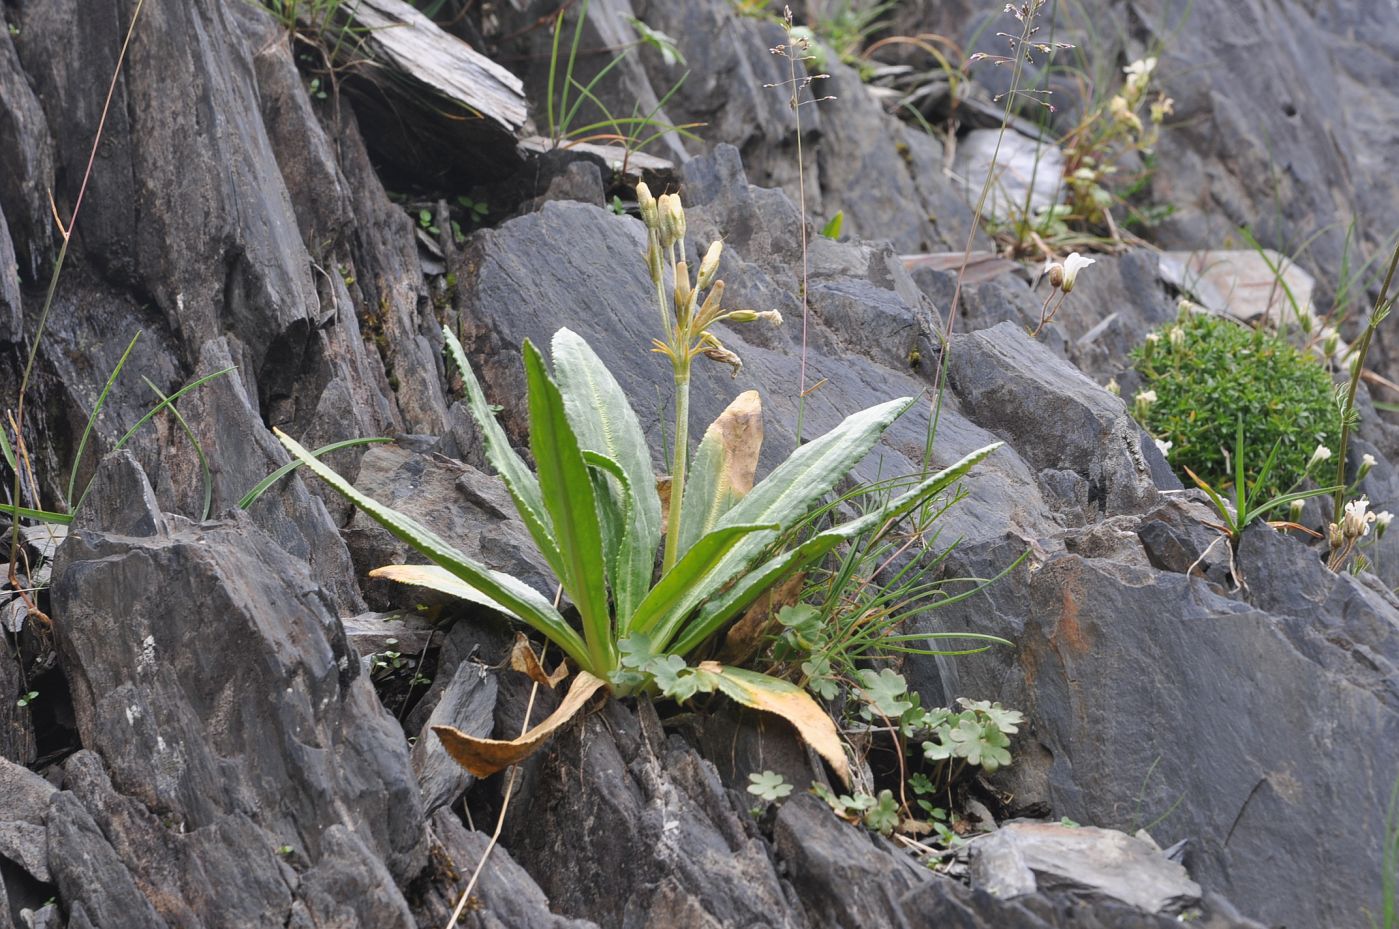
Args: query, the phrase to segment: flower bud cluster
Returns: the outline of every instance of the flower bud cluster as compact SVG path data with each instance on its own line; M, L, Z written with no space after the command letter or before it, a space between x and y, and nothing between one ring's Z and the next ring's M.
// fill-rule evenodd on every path
M664 340L655 340L655 351L668 355L676 366L687 370L692 359L700 355L732 366L736 374L742 362L735 353L724 347L709 327L719 321L738 322L768 321L778 326L782 320L778 311L726 310L722 307L724 282L717 277L723 252L722 241L713 241L702 258L693 279L685 250L686 216L678 194L653 195L645 183L639 183L635 191L640 214L647 229L646 265L656 290L665 336ZM671 270L672 290L668 295L665 288L665 269L668 262Z

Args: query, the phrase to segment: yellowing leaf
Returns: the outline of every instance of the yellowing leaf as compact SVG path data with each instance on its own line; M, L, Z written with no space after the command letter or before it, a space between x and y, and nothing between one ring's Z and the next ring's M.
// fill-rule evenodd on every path
M721 656L724 661L734 664L743 664L757 652L778 611L785 606L795 604L799 599L806 576L804 572L798 572L759 596L743 615L727 632Z
M510 617L518 619L515 613L438 565L389 565L372 570L369 576L390 580L409 585L423 587L451 595L490 608Z
M552 689L568 675L567 664L561 661L552 674L545 672L526 635L517 632L510 655L510 664L513 669L527 675L534 681Z
M754 672L722 665L711 660L698 665L700 670L714 675L720 679L720 688L727 696L744 705L780 716L792 724L804 740L828 762L844 784L850 785L849 767L835 724L825 710L807 693L789 682Z
M679 552L687 551L702 536L713 529L719 519L753 488L763 437L761 401L757 391L749 390L740 394L708 428L693 458L689 477L686 483Z
M541 723L518 738L511 740L478 739L450 726L432 726L435 732L452 758L474 776L484 778L526 759L542 746L557 730L574 718L592 696L606 683L585 671L579 671L567 695L557 709Z
M753 487L763 436L761 400L756 390L742 392L709 427L721 436L725 452L724 461L724 473L729 487L739 496L746 495Z

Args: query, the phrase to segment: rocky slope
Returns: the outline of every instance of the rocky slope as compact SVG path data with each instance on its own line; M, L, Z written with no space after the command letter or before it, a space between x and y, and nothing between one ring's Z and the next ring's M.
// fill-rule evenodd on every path
M457 325L514 439L524 439L520 344L566 325L602 347L653 435L665 428L664 371L645 351L652 322L639 221L607 211L608 166L586 156L490 159L469 150L444 168L440 151L405 145L363 85L323 99L311 93L285 29L244 0L144 0L38 358L26 426L41 501L54 505L108 373L139 330L126 375L114 383L77 477L93 489L53 563L48 626L3 603L8 645L0 665L0 927L442 926L487 843L504 778L477 783L445 764L425 725L444 718L484 734L518 731L529 688L500 664L510 637L497 618L457 608L441 631L396 624L392 638L432 657L433 683L417 705L384 709L365 666L378 610L413 604L364 577L403 549L314 483L288 478L244 512L236 501L285 458L273 426L312 446L367 435L399 435L398 444L331 455L339 470L544 590L550 582L511 520L441 363L440 324ZM1215 534L1121 401L1099 386L1124 370L1126 350L1176 311L1151 251L1101 259L1040 343L1025 336L1040 302L1014 273L965 291L933 457L942 464L998 438L1008 444L966 481L967 498L944 518L949 575L993 577L1029 549L1027 561L983 594L927 617L928 629L995 632L1017 647L953 661L911 658L902 670L932 704L967 695L1025 709L1014 765L995 779L1007 811L1149 834L1189 871L1202 926L1361 926L1378 907L1384 807L1399 766L1399 558L1380 559L1384 575L1332 576L1300 542L1258 526L1244 536L1233 571L1217 546L1188 574ZM931 872L892 844L842 823L804 794L755 819L743 790L749 771L777 768L798 784L822 776L784 730L735 714L666 719L644 702L608 705L525 766L505 828L462 924L485 927L1168 926L1176 920L1038 872L1039 890L1010 900ZM1266 245L1352 215L1371 244L1399 223L1383 152L1399 103L1391 82L1399 13L1384 3L1270 6L1196 1L1190 24L1172 32L1161 66L1183 126L1165 136L1155 184L1180 209L1161 241L1176 248L1213 247L1239 223L1259 223ZM907 268L899 253L961 249L971 215L932 138L889 117L849 68L834 63L818 92L837 99L801 109L812 214L847 213L850 241L812 240L810 278L811 434L878 400L928 391L953 275ZM767 409L764 469L793 449L801 289L793 116L773 84L778 26L737 16L724 0L680 4L594 0L584 47L605 46L628 13L675 37L692 72L666 114L706 122L702 143L672 148L694 248L724 237L723 275L734 303L781 310L790 325L725 333L746 364L739 376L705 368L694 386L695 421L708 421L741 389L760 389ZM7 0L0 40L0 352L0 395L13 398L60 240L49 211L72 212L133 1ZM439 233L430 253L384 186L450 175L463 190L488 183L519 212L458 242ZM460 28L537 90L547 78L545 4L518 3ZM1138 54L1179 19L1181 3L1085 4L1108 57ZM180 424L160 416L118 454L109 450L161 391L232 366L179 405L211 464L213 518L204 521L200 461ZM607 91L627 100L660 98L679 75L648 48L622 63ZM905 2L898 23L970 39L986 11L971 4ZM897 423L864 475L906 472L922 457L927 408ZM1399 504L1394 432L1368 410L1362 447L1381 456L1365 487L1381 505ZM1330 227L1312 247L1308 268L1331 287L1343 239ZM1175 864L1152 852L1151 881L1192 886Z

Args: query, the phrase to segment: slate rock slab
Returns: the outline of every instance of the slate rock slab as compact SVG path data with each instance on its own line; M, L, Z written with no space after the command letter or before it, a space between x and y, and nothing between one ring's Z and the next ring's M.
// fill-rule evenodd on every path
M1200 902L1200 886L1190 880L1183 866L1164 857L1159 850L1142 840L1117 831L1088 827L1072 827L1054 823L1011 822L971 844L971 877L973 884L1003 898L1017 898L1040 890L1067 894L1078 898L1115 900L1146 912L1177 915Z
M106 460L97 477L108 505L84 510L59 554L52 600L84 752L67 761L65 800L49 809L49 864L66 902L83 905L94 925L143 925L151 905L162 920L183 925L286 925L293 903L344 926L391 926L407 910L397 886L422 870L428 851L421 804L402 732L380 705L325 595L306 571L244 517L200 526L159 512L142 473L128 454ZM84 858L110 862L111 882L96 881ZM304 894L284 870L289 864L307 872ZM97 842L89 823L95 820L105 840ZM132 883L141 889L139 904L128 893Z

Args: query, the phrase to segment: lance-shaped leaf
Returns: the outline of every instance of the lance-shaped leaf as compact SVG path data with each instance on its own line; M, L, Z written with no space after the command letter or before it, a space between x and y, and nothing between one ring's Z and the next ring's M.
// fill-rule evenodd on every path
M482 779L526 759L537 750L561 727L575 717L593 695L606 683L586 671L579 671L568 693L557 709L540 724L514 740L479 739L450 726L432 726L437 735L452 758L473 775Z
M641 603L634 614L623 625L626 633L645 635L680 602L689 598L704 579L744 537L756 532L771 532L773 525L734 525L717 529L701 538L661 579Z
M428 529L409 517L379 503L361 492L290 437L275 428L274 433L290 453L342 495L399 539L549 638L581 666L587 666L589 654L582 640L547 599L518 579L479 564L454 548Z
M970 453L952 465L923 479L903 494L867 514L817 534L796 547L773 558L747 573L723 593L705 604L668 649L682 655L700 645L765 591L797 571L803 570L842 542L878 528L882 525L902 518L922 503L947 489L1003 444L997 442Z
M534 457L541 496L553 526L562 562L561 582L580 613L591 662L584 666L602 675L615 668L617 655L607 597L604 545L591 473L566 415L562 396L550 377L538 349L527 339L522 347L527 382L531 448Z
M822 756L846 785L851 782L848 764L834 721L807 692L789 682L761 674L708 661L698 665L700 670L718 677L718 689L734 700L744 705L780 716L792 724L804 740Z
M494 413L460 343L449 327L444 326L443 331L448 355L460 372L467 397L468 408L477 424L487 458L504 483L522 520L539 550L556 575L562 579L563 572L562 557L554 540L553 529L535 476L515 451Z
M426 588L450 595L497 611L516 619L520 618L511 610L439 565L402 564L398 565L388 565L369 571L371 577L389 580L408 585Z
M761 403L758 391L749 390L739 395L709 427L691 460L686 483L678 552L682 555L702 536L714 528L720 518L740 499L752 489L763 438Z
M779 529L751 534L738 543L691 592L656 626L653 637L661 651L677 651L669 646L686 618L699 604L744 572L779 534L795 524L867 454L890 424L912 404L912 398L901 398L853 414L828 433L799 448L718 521L716 529L732 525L772 523Z
M613 485L618 495L630 497L630 506L618 501L618 509L629 514L623 545L619 549L613 588L617 616L629 616L651 586L661 534L661 508L647 438L623 390L602 361L579 335L563 328L554 337L552 348L556 379L565 404L565 411L582 448L617 462L626 478Z

